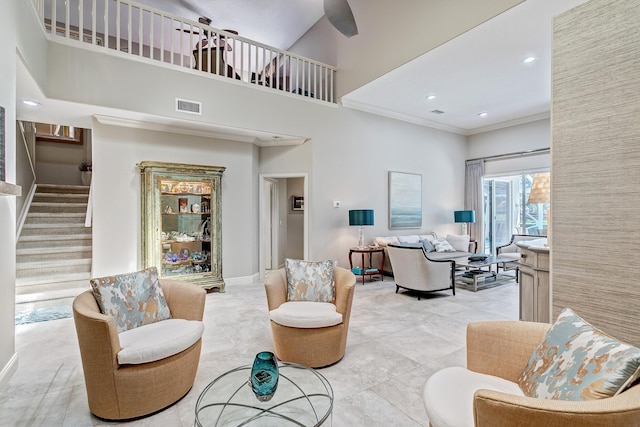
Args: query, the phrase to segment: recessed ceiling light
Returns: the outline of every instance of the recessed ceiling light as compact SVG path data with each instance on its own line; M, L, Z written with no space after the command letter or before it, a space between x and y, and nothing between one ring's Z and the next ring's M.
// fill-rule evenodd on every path
M436 99L436 95L435 95L431 94L433 95L429 95L425 98L428 100L432 100Z
M521 61L526 64L527 64L535 62L537 58L534 56L528 56Z
M40 103L36 101L30 100L26 99L28 100L23 100L23 103L26 105L35 107L40 105Z
M483 118L488 116L488 113L486 112L481 112L477 114L479 115L478 116Z

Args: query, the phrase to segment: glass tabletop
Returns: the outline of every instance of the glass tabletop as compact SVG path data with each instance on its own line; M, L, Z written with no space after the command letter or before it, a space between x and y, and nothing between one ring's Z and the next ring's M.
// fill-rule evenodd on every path
M455 259L456 266L471 267L484 267L499 263L508 262L514 262L515 260L511 258L504 257L498 256L488 256L487 258L481 261L469 261L468 258L459 258Z
M272 399L266 402L259 401L254 394L249 383L251 365L241 366L223 374L207 385L196 402L194 425L199 427L210 426L319 426L328 421L327 425L331 425L331 415L333 404L333 391L327 379L315 370L302 365L284 362L278 364L279 374L278 387Z

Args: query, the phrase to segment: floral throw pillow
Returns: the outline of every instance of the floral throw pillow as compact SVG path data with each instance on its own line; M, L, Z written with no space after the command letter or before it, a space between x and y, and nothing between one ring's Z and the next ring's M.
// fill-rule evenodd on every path
M334 261L324 261L314 262L290 259L285 259L285 269L287 280L287 301L306 301L334 303L335 299Z
M521 389L526 396L538 398L575 401L599 399L613 396L623 391L640 376L640 349L616 340L588 323L570 309L565 308L540 344L536 348L518 382Z
M137 272L112 276L90 279L92 291L102 313L113 317L118 333L144 325L171 318L169 307L159 284L157 271L155 267L151 268Z
M446 240L440 239L433 242L436 252L456 252L455 248Z

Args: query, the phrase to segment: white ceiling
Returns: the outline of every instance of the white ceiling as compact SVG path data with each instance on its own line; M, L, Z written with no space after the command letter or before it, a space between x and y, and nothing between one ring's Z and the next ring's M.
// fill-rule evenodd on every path
M582 3L587 0L526 0L521 4L343 97L341 101L346 106L468 135L513 124L549 117L551 87L550 86L552 18L562 12ZM201 15L211 18L213 27L236 30L242 36L284 49L289 47L323 16L322 0L137 0L152 7L195 20ZM18 119L44 121L41 116L51 113L48 122L71 124L75 121L64 120L64 111L72 111L75 115L79 114L78 107L70 108L63 103L45 100L37 112L18 103ZM38 90L27 74L18 71L17 100L31 97L42 100L44 96L32 93ZM249 130L244 137L253 138L257 144L268 145L271 135ZM222 134L243 132L236 129L210 129ZM533 54L537 59L533 64L522 64L522 59ZM109 117L118 113L110 111L92 111ZM297 136L280 135L283 139L300 140ZM154 121L151 117L140 118L136 117L131 119ZM426 96L432 94L438 97L434 100L427 100ZM436 115L430 111L437 109L445 113ZM179 128L186 129L192 125L185 123ZM481 112L487 112L487 117L477 116Z
M343 97L343 105L465 134L470 134L518 123L548 117L550 105L552 18L586 0L527 0L502 14ZM524 64L521 60L532 55L537 58L534 63ZM425 99L430 94L437 95L435 100ZM487 112L486 118L478 116L480 112ZM432 110L441 110L444 114L434 114Z

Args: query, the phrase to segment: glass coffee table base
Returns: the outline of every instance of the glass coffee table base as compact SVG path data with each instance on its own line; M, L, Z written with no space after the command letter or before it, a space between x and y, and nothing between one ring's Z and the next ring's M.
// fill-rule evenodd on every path
M262 427L311 426L331 425L332 420L331 416L333 405L333 391L327 379L312 368L292 363L280 362L278 386L272 399L263 403L254 395L249 382L251 366L242 366L222 374L207 386L200 395L196 404L194 427L212 426L258 426Z

